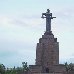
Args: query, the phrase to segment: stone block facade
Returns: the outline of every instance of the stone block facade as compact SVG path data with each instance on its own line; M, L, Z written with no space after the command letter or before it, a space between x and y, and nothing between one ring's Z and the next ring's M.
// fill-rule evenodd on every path
M31 73L41 73L42 71L42 66L38 65L29 65L29 69Z
M57 38L56 37L55 39L53 34L49 35L51 34L45 34L41 36L43 37L39 39L39 43L37 43L36 54L36 65L41 65L43 69L43 71L44 73L46 68L52 69L53 64L54 65L58 65L59 63L59 42L57 42Z
M39 39L39 43L37 43L36 52L36 65L30 65L29 68L29 72L32 74L64 74L65 72L65 66L63 64L59 64L59 42L57 42L57 38L56 37L55 39L53 34L49 34L43 33L45 34L41 36L43 37Z
M49 73L54 74L52 73L60 74L64 74L62 73L66 70L65 69L64 65L60 64L59 63L59 42L57 42L57 38L56 37L55 39L53 34L49 34L43 33L45 34L41 36L43 37L39 39L39 43L37 43L36 52L36 65L30 65L29 67L30 73L35 74L51 74Z

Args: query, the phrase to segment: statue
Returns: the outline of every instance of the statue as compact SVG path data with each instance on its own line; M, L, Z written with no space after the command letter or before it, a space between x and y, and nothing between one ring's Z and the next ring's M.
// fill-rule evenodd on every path
M46 13L42 13L42 17L43 19L46 18L46 32L49 32L47 33L51 32L51 19L55 18L57 17L52 17L52 12L51 14L49 9L48 8Z

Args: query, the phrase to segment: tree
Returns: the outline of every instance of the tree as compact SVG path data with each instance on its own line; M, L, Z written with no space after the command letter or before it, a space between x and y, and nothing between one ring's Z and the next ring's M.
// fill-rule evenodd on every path
M28 71L28 67L27 62L22 62L23 69L24 71Z
M5 74L5 66L2 64L0 64L0 74Z
M74 64L72 63L70 63L69 66L70 71L74 71Z
M25 72L26 74L28 71L28 67L27 62L22 62L22 67L17 67L16 69L14 65L14 68L4 68L6 67L2 64L0 64L0 74L20 74Z
M69 70L69 66L67 62L65 64L66 71L68 72Z
M66 71L69 72L70 71L74 71L74 64L72 63L68 64L66 61L65 65Z

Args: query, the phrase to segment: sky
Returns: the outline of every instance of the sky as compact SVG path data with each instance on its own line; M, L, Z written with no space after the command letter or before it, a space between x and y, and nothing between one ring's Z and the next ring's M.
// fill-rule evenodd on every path
M33 65L35 64L36 52L36 45L39 41L39 38L41 38L45 31L46 22L44 18L43 20L41 17L42 13L45 13L47 9L50 9L53 14L53 16L56 16L56 19L53 19L52 22L52 31L54 35L54 37L58 39L59 45L59 56L60 63L65 63L66 61L70 63L70 62L74 63L74 0L0 0L0 63L4 64L7 67L21 66L22 62L28 62L28 65Z

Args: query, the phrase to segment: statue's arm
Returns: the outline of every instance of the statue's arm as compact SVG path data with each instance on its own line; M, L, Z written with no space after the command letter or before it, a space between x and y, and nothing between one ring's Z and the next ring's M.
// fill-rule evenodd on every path
M46 13L42 13L42 17L40 18L46 18L45 15L46 17Z

